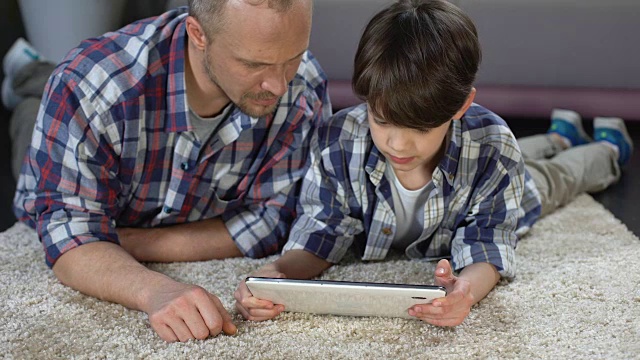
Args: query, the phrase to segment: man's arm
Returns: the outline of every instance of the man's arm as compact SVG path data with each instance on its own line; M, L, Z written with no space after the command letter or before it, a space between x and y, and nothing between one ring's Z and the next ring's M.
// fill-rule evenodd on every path
M152 327L164 341L185 341L196 338L201 339L217 335L222 331L228 334L233 334L237 331L229 315L222 305L219 299L202 288L194 285L180 283L162 274L150 270L139 263L119 246L108 242L95 242L80 246L64 253L54 265L53 270L58 279L64 284L85 294L101 299L121 304L129 308L147 312Z
M192 223L175 225L167 227L146 229L136 228L118 228L117 232L121 246L138 261L153 262L202 261L206 260L239 257L243 256L230 235L226 227L220 218L215 218Z

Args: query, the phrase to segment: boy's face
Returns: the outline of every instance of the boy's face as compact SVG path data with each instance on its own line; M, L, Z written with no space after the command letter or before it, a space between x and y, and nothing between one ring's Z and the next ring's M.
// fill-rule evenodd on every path
M439 162L443 154L442 149L451 121L448 121L437 128L433 128L428 131L422 131L394 126L375 116L369 107L368 112L368 121L373 141L395 171L398 178L412 177L416 179L429 179L433 171Z

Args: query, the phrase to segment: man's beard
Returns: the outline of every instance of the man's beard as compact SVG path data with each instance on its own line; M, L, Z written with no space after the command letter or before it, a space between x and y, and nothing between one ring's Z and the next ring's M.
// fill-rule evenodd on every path
M267 106L263 106L249 103L252 100L269 100L277 98L277 96L268 91L263 91L265 92L253 93L249 92L242 95L238 103L234 103L242 112L252 117L262 117L273 113L280 103L276 101L273 105ZM210 81L214 83L219 89L224 90L219 83L208 60L209 58L207 51L205 50L203 62L205 71Z

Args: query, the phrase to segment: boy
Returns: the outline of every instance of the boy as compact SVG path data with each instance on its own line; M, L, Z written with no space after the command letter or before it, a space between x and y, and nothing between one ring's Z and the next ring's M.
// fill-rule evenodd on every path
M361 248L362 260L382 260L391 247L402 250L411 259L439 259L435 273L435 283L446 287L448 295L428 305L417 305L407 310L409 314L436 326L455 326L463 322L473 306L491 291L501 277L515 277L515 249L517 241L539 217L568 202L581 192L602 190L620 177L619 163L627 161L632 148L621 119L595 119L597 143L571 148L591 141L582 129L579 114L565 110L554 111L550 133L522 140L523 155L511 131L500 117L473 102L475 91L473 84L481 56L475 27L469 17L451 3L438 0L401 0L377 14L366 27L356 55L353 81L354 91L367 103L340 112L316 132L312 147L312 166L304 179L298 214L282 257L258 270L254 276L311 278L338 262L352 245ZM283 306L253 297L242 282L236 292L236 307L245 318L252 320L271 319L284 310ZM562 150L567 150L549 160L543 160Z

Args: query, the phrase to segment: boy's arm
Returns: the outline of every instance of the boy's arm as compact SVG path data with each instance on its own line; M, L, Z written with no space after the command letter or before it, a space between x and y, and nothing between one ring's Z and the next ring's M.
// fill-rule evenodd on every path
M275 261L262 267L255 273L264 272L277 272L283 274L285 278L302 279L309 279L318 276L325 270L332 266L333 264L319 257L304 250L292 250L287 252Z
M516 233L518 222L523 214L521 203L525 187L526 174L524 163L514 137L510 134L504 134L502 147L491 147L493 151L485 153L484 168L478 168L479 179L473 183L482 184L475 191L466 217L456 230L451 243L451 251L452 261L441 260L437 265L435 277L436 283L447 288L447 297L435 300L431 305L415 306L410 310L410 314L432 324L440 326L455 326L460 324L469 313L472 306L484 298L498 282L501 276L512 278L515 274L515 248L518 237ZM458 277L453 275L452 265L461 272Z
M431 304L417 305L409 309L409 314L435 326L456 326L462 323L470 312L471 307L484 298L494 287L500 279L500 275L493 264L487 263L475 263L465 267L457 278L453 273L449 262L443 259L438 263L435 273L435 284L446 288L448 293L445 297L434 300Z

